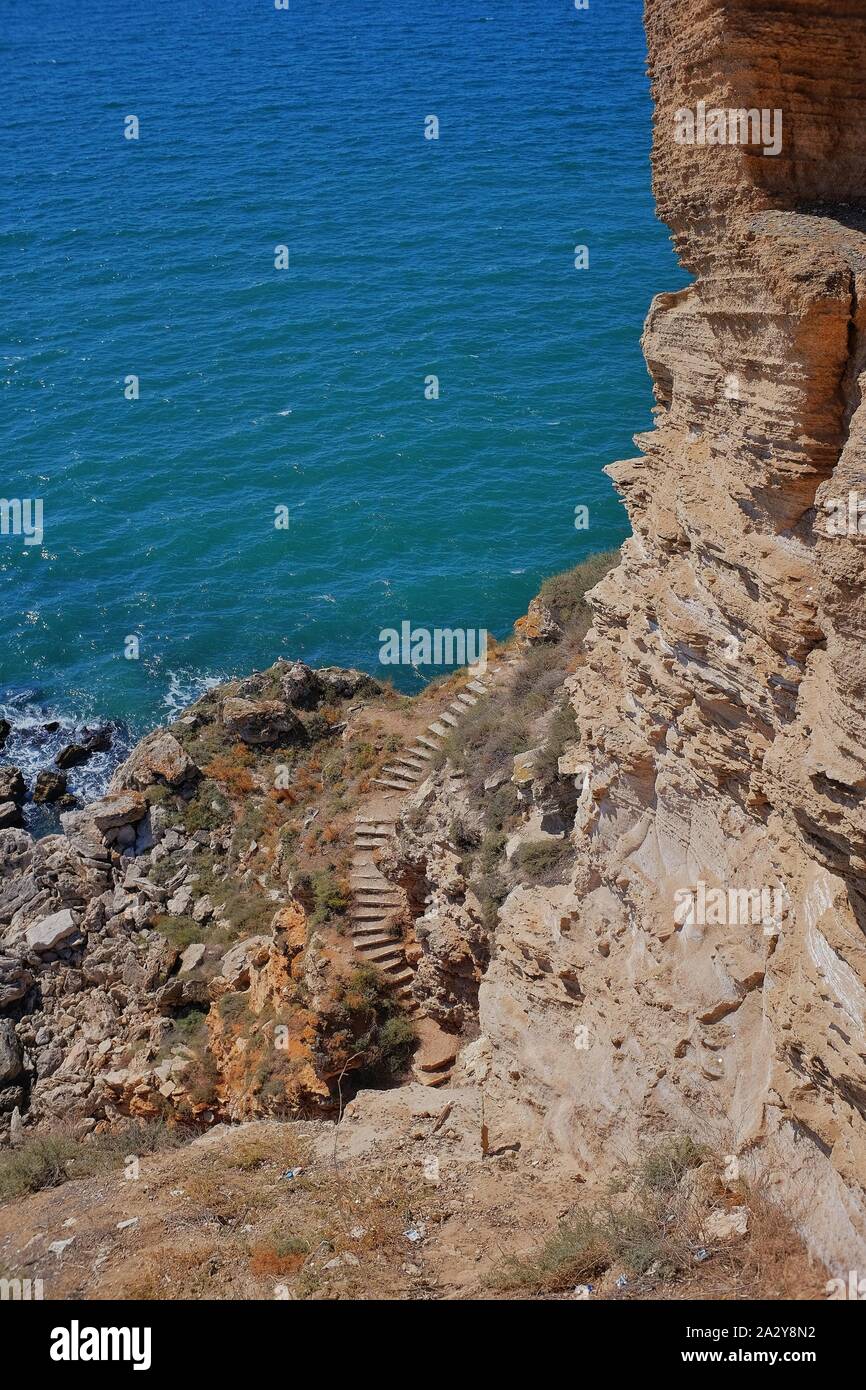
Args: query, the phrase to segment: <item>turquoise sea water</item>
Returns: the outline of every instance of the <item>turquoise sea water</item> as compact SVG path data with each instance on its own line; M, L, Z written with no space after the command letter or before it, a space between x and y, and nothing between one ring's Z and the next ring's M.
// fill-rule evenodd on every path
M1 0L0 31L4 129L0 173L3 497L43 499L43 544L0 536L4 620L0 688L31 694L53 712L124 720L136 731L162 717L202 680L268 665L280 654L377 670L381 627L482 627L504 636L546 575L623 539L628 526L602 465L634 452L632 433L649 425L652 396L638 341L651 294L683 284L664 227L654 218L648 161L651 116L638 0L594 0L580 13L569 0L292 0L287 12L264 0L147 0L130 8L103 0ZM590 506L590 530L574 529L575 505ZM589 270L574 269L574 245L589 246ZM124 399L124 379L140 376L140 400ZM126 115L140 118L139 140L124 139ZM274 269L276 245L289 247L289 270ZM439 117L439 140L424 139L426 116ZM127 636L140 638L140 660L124 658ZM425 378L439 377L440 399L425 400ZM413 671L391 671L407 689L420 684ZM275 507L288 507L288 529L274 528Z

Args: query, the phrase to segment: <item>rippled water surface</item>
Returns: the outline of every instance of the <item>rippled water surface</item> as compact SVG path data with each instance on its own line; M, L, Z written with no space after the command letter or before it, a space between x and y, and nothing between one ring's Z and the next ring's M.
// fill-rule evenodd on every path
M266 0L150 0L132 9L102 0L5 0L0 8L5 134L0 182L0 292L3 300L2 495L44 499L43 545L0 536L5 628L0 657L0 683L18 702L75 717L119 718L139 730L194 692L202 679L267 665L280 654L377 669L379 628L412 623L507 631L545 575L624 538L627 523L602 465L634 452L631 433L649 425L652 398L638 339L651 294L684 282L652 205L648 163L651 118L637 0L605 0L580 13L566 0L292 1L287 13ZM574 270L575 244L590 246L590 269ZM123 139L124 116L140 117L139 141ZM574 530L574 507L590 506L590 530ZM140 400L123 399L127 375L140 376ZM124 659L127 636L140 637L140 661ZM275 245L289 247L289 270L274 269ZM439 141L423 139L428 114L440 119ZM440 399L425 400L425 377L439 377ZM274 528L276 506L288 507L289 529Z

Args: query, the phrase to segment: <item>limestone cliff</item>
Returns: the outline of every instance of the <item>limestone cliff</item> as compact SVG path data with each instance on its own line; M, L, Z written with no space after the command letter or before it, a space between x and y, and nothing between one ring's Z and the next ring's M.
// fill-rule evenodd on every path
M659 1137L689 1135L721 1158L725 1184L760 1181L835 1275L866 1268L866 754L864 750L866 477L866 215L866 15L854 0L647 0L647 26L655 110L654 178L657 203L693 284L652 301L643 344L657 399L655 429L637 439L641 456L610 466L633 530L623 549L549 580L482 681L461 676L406 702L360 673L287 663L216 689L136 748L103 801L61 817L62 832L37 841L19 827L0 830L0 1145L64 1120L92 1138L128 1117L158 1114L203 1126L220 1119L338 1117L359 1087L400 1087L398 1096L355 1095L341 1137L359 1120L398 1149L416 1141L433 1098L401 1087L414 1077L438 1089L431 1140L463 1143L483 1181L486 1159L520 1154L521 1188L546 1164L567 1194L630 1163ZM546 1200L529 1193L531 1227Z
M479 1002L487 1094L522 1122L547 1129L588 1168L603 1168L648 1130L681 1127L711 1140L789 1209L814 1250L839 1269L866 1263L866 897L864 563L857 490L866 507L866 307L866 221L866 16L860 6L821 0L784 0L770 8L756 0L647 0L646 17L655 112L653 167L657 206L695 283L653 301L642 340L657 399L655 429L636 439L642 455L609 468L633 526L620 563L594 590L586 662L567 683L579 735L566 761L581 790L572 832L577 864L566 885L513 889L502 906ZM705 107L781 112L783 147L775 157L754 145L680 143L677 113Z

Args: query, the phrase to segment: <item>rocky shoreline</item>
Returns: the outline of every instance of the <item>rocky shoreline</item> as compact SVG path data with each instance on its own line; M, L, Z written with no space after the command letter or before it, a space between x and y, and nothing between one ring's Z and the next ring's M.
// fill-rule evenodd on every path
M220 1084L213 1057L230 1049L223 1016L210 1008L226 993L256 990L292 1014L286 1023L295 1036L280 1084L272 1086L272 1107L278 1114L331 1106L324 1004L307 1009L308 996L323 994L317 971L317 947L302 906L311 886L288 848L291 834L275 838L304 794L279 785L287 767L318 790L307 769L333 747L381 687L363 672L311 669L288 662L209 692L171 724L144 737L113 773L106 795L81 807L59 808L59 832L36 837L20 826L0 829L0 1033L0 1141L17 1142L25 1128L63 1120L83 1135L124 1116L169 1113L206 1124L256 1106ZM12 805L24 789L16 768L2 772ZM201 1026L195 1044L185 1019ZM318 816L315 806L304 813L307 826Z
M59 830L59 811L69 810L97 797L106 789L114 770L128 753L133 742L129 729L117 721L81 721L57 714L39 700L35 692L8 695L0 704L0 828L26 828L38 836Z

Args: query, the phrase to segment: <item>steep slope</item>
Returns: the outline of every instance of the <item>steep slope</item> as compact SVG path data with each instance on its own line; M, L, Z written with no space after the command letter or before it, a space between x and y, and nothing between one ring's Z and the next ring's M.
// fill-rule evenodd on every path
M642 455L609 468L634 528L618 567L594 590L587 662L567 684L579 734L566 762L581 790L572 835L578 865L567 885L514 889L503 904L480 1000L488 1094L520 1124L546 1128L591 1170L633 1150L639 1134L674 1126L711 1140L744 1172L761 1173L821 1256L842 1269L866 1261L866 941L864 693L864 537L857 524L857 489L866 506L863 198L866 188L866 19L860 6L793 0L775 5L648 0L646 12L655 112L653 167L657 202L695 284L653 301L642 340L658 403L654 431L637 439ZM679 143L683 110L701 102L712 108L766 108L768 122L781 111L782 149L777 156L750 145Z

